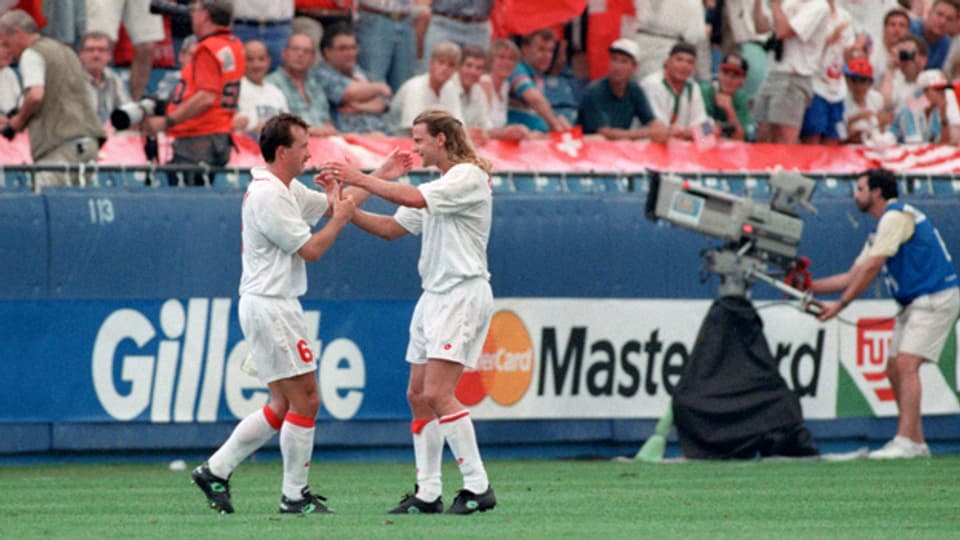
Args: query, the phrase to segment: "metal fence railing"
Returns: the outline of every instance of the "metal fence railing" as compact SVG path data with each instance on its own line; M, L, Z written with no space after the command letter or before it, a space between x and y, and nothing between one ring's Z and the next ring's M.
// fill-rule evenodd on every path
M82 184L71 189L86 188L144 190L175 189L204 189L229 192L245 190L251 179L249 168L176 165L146 166L96 165L0 165L0 192L38 192L34 174L43 171L78 173ZM492 187L496 193L587 194L646 194L648 172L495 171L491 176ZM738 194L765 193L770 172L679 172L674 174L710 187ZM900 191L907 194L942 196L960 196L960 176L949 174L941 175L900 173ZM855 175L850 174L806 173L817 181L817 193L852 195ZM415 185L435 179L440 175L436 170L414 170L400 180ZM299 179L309 185L319 169L307 169ZM188 186L188 178L197 174L200 186Z

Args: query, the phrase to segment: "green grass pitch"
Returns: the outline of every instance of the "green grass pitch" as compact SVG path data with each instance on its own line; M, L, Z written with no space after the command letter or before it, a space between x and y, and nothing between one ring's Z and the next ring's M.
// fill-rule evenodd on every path
M0 467L0 538L245 539L346 538L362 540L412 538L586 538L594 540L613 538L843 538L957 538L960 533L960 456L952 455L923 460L878 462L866 460L843 462L695 462L652 465L603 461L488 461L487 467L499 501L495 511L467 516L419 515L391 516L384 513L413 485L412 464L315 462L310 472L314 492L327 496L336 515L289 516L277 514L282 467L279 462L242 464L232 477L232 493L237 513L222 517L207 508L201 492L190 484L189 471L172 472L163 464L11 466ZM454 465L444 464L445 500L448 504L461 484Z

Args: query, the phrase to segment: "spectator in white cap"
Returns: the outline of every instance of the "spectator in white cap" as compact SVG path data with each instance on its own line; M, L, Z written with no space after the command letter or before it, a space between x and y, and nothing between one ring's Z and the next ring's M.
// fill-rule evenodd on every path
M676 43L671 50L662 70L648 75L642 80L641 85L656 118L670 128L670 137L693 140L694 129L710 121L706 113L701 93L698 86L692 79L696 61L696 48L692 45L682 41Z
M884 129L890 120L890 115L884 109L884 99L881 93L873 87L874 75L873 67L868 59L864 57L852 59L843 69L848 91L844 105L844 119L848 138L843 142L856 144L863 143L876 133Z
M668 137L668 127L655 118L643 90L634 80L640 57L640 49L636 42L627 38L620 38L610 46L610 68L608 76L591 83L585 91L578 110L577 123L581 125L584 134L598 134L608 139L615 140L649 139L659 142L665 142ZM633 127L636 122L640 127Z
M722 137L741 141L754 139L755 128L750 111L749 99L743 90L749 68L747 60L739 54L731 53L723 57L716 80L709 82L701 82L700 87L707 115L715 121Z
M900 143L949 143L960 139L960 115L956 111L956 101L945 76L941 70L932 69L921 72L917 79L918 93L898 111L890 129ZM951 102L954 110L950 111Z

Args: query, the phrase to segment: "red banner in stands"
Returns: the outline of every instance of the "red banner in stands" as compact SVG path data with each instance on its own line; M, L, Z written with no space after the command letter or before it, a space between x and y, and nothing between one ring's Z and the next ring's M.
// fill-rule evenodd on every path
M960 172L960 148L944 145L899 146L880 152L855 146L773 145L723 141L712 146L680 141L666 143L611 141L594 137L583 137L574 129L544 139L515 142L492 140L478 149L480 154L492 161L497 171L587 172L635 173L645 169L668 170L680 172L762 172L781 168L812 172L852 173L883 165L897 171L940 173ZM311 139L309 167L318 167L329 161L344 161L367 169L377 167L394 148L412 150L412 140L405 138L346 135ZM147 165L141 137L133 133L121 133L110 137L100 152L100 163L107 165ZM22 133L11 141L0 138L0 165L19 165L31 163L28 137ZM235 148L228 166L246 168L263 164L256 141L245 135L234 135ZM161 138L160 153L164 161L171 155L169 141Z
M496 3L491 14L491 18L494 28L493 36L502 37L512 34L525 35L541 29L565 23L583 13L587 6L587 0L503 0Z

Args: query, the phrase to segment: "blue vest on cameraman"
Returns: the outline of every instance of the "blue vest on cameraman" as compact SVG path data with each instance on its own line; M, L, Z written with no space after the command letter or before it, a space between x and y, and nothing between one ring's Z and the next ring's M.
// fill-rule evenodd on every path
M894 202L887 205L885 212L894 210L903 212L914 218L915 230L911 238L900 246L896 254L888 259L885 264L887 282L893 297L902 305L906 306L919 296L935 293L958 285L958 277L945 246L938 232L930 221L924 214L912 206L899 202Z

